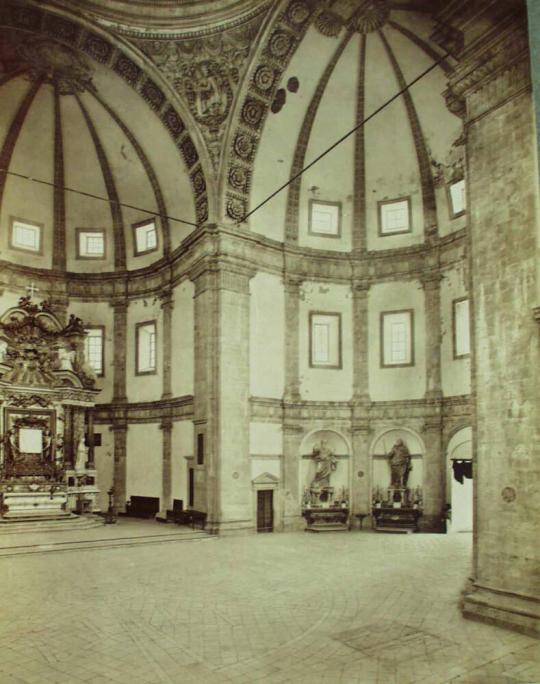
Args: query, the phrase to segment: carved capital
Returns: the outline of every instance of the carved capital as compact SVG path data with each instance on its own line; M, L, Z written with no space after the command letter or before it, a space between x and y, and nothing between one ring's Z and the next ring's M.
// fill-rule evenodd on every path
M124 297L120 298L114 298L109 301L110 306L113 308L115 314L126 314L129 306L129 300Z
M540 306L533 308L533 317L537 324L538 323L540 326Z
M371 286L371 282L365 278L360 280L354 280L352 283L352 292L353 298L364 299L368 297Z
M282 280L286 294L293 296L299 297L300 293L300 289L304 281L304 277L290 274L285 274L282 279Z
M436 291L440 288L440 284L442 280L443 276L438 272L431 272L425 273L420 277L420 281L423 289L427 292L432 292Z
M165 309L172 310L174 307L174 299L173 292L172 288L168 287L162 290L159 295L161 309Z

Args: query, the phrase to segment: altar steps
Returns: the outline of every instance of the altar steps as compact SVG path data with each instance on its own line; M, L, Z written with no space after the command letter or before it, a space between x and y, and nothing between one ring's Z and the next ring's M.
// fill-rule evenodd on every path
M218 537L199 530L186 529L186 530L168 534L152 535L140 537L119 537L96 539L81 539L76 541L54 542L24 545L0 546L0 557L27 555L39 553L92 550L140 546L152 544L174 543L190 541L214 540Z
M0 518L0 537L11 534L33 534L47 532L74 532L103 526L103 519L96 517L90 517L74 515L61 515L55 516L47 515L47 517L29 514L24 516L19 516L16 518Z

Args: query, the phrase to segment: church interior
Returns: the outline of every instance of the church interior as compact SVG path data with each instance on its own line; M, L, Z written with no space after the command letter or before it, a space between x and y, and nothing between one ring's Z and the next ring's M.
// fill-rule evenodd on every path
M0 550L8 606L0 625L2 682L144 682L358 682L362 684L532 684L540 682L540 549L538 542L540 463L540 224L539 220L540 8L519 0L3 0L0 7Z

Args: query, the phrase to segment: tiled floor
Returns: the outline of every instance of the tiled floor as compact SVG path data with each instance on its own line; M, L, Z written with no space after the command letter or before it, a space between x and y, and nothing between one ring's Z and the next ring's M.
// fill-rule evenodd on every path
M523 635L461 619L457 601L469 568L470 535L389 535L359 532L312 535L306 533L263 535L195 543L183 542L0 558L2 605L0 613L0 680L1 684L99 683L116 682L123 684L253 682L420 684L525 684L540 683L540 643Z

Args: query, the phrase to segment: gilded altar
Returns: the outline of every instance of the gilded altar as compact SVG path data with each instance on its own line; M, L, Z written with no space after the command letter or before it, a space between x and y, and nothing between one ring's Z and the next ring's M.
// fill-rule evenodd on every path
M1 521L69 517L73 512L96 511L98 490L93 447L93 410L97 393L94 387L95 377L84 357L85 330L82 321L73 315L64 324L52 311L46 302L36 305L27 297L22 297L17 305L0 316L0 517Z

